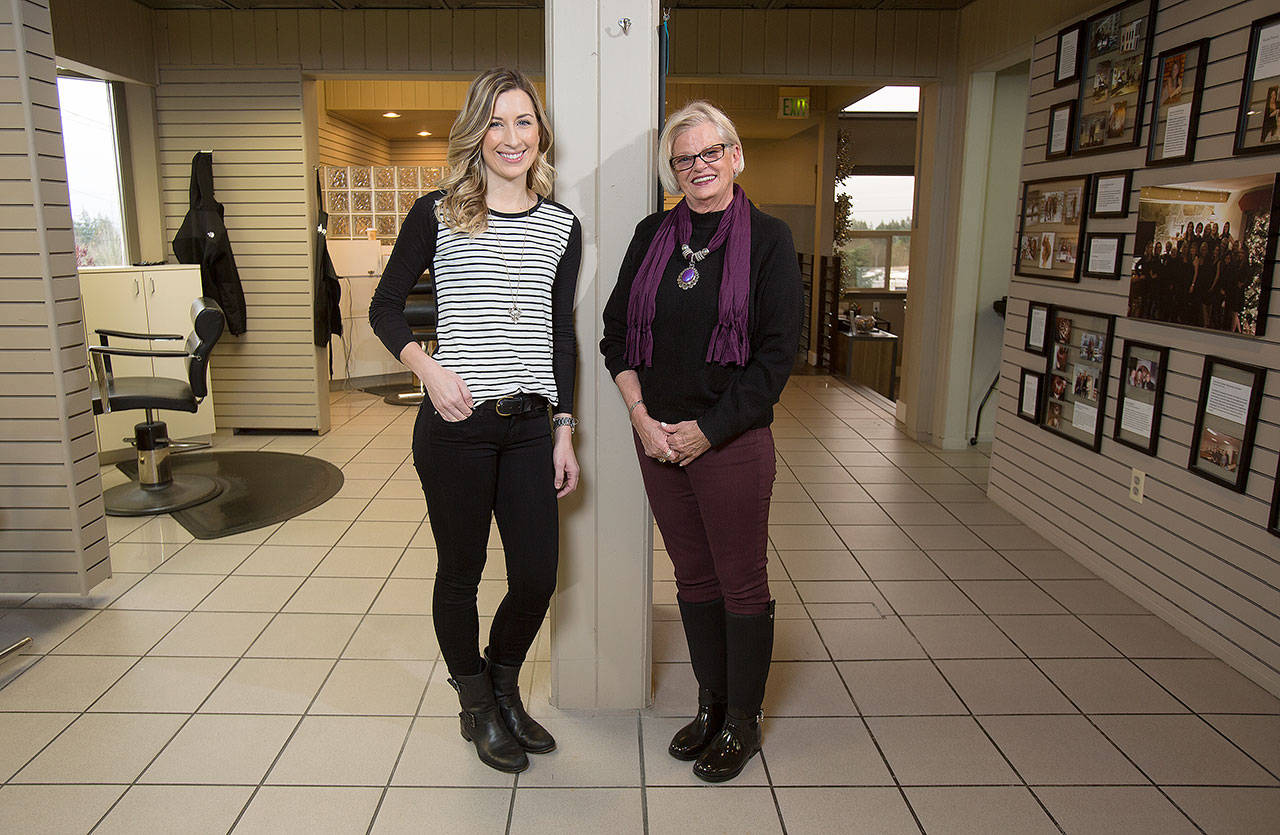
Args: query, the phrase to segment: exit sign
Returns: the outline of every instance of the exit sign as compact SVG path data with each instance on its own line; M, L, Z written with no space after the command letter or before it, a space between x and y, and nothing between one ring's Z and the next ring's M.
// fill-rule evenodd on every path
M779 118L806 119L810 117L810 101L808 96L782 96L780 99Z

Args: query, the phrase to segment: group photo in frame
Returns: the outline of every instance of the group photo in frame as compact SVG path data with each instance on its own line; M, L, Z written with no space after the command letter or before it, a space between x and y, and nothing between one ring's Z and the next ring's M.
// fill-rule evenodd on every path
M1188 464L1188 469L1200 476L1240 493L1245 493L1266 372L1264 368L1237 362L1219 357L1209 356L1205 359Z
M1018 416L1033 423L1039 423L1042 399L1041 392L1045 375L1040 373L1022 369L1020 378L1018 408Z
M1127 315L1137 318L1249 336L1263 336L1271 285L1271 266L1276 254L1278 175L1266 174L1247 177L1145 187L1141 189Z
M1085 53L1079 86L1072 153L1090 153L1139 146L1147 75L1152 43L1155 0L1127 0L1086 20L1081 46Z
M1169 348L1126 339L1121 362L1113 440L1152 456L1156 456L1168 366Z
M1048 371L1044 382L1040 423L1043 428L1097 452L1101 447L1112 341L1114 336L1115 316L1055 306L1050 309Z
M1089 218L1123 218L1129 214L1129 197L1132 186L1132 170L1099 173L1093 176L1089 214Z
M1280 12L1257 20L1252 24L1233 147L1233 154L1265 153L1280 150Z
M1193 162L1204 81L1204 71L1208 58L1209 41L1204 39L1164 51L1158 56L1155 79L1154 105L1150 139L1148 145L1147 166Z
M1119 280L1121 271L1121 263L1124 252L1124 233L1091 233L1087 236L1083 272L1086 277Z
M1079 281L1080 260L1083 250L1084 217L1089 181L1086 175L1027 182L1023 184L1022 209L1019 218L1018 249L1014 273L1020 276L1075 282Z
M1046 304L1030 301L1028 309L1027 324L1024 343L1024 350L1042 356L1047 355L1049 346L1048 331L1048 325L1050 308Z

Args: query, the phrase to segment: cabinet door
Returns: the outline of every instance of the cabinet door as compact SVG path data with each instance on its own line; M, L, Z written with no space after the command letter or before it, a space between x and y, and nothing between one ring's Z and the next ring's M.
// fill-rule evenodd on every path
M141 272L122 271L87 274L83 275L80 281L87 345L101 344L94 330L100 328L136 332L149 331L146 303ZM151 376L153 368L150 358L115 357L111 360L114 376ZM110 339L111 346L145 348L147 343L114 337Z

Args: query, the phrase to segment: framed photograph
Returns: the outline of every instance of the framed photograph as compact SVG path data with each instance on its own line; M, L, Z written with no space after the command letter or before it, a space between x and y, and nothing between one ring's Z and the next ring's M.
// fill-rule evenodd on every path
M1043 356L1047 354L1049 343L1048 336L1049 306L1041 303L1031 302L1028 309L1027 326L1024 345L1025 351Z
M1055 159L1070 156L1070 138L1074 126L1075 102L1070 101L1059 105L1051 106L1050 111L1046 147L1045 159Z
M1089 218L1122 218L1127 216L1129 211L1129 196L1132 186L1132 170L1101 173L1094 176L1091 196Z
M1081 55L1080 45L1084 27L1081 22L1058 32L1055 65L1054 87L1059 87L1078 82L1080 75Z
M1250 336L1263 336L1271 285L1272 265L1276 255L1278 176L1272 173L1246 177L1145 187L1140 192L1128 310L1130 317Z
M1164 51L1158 56L1155 79L1156 83L1151 134L1148 146L1147 165L1176 164L1193 162L1205 71L1208 59L1209 40L1205 39Z
M1169 348L1127 340L1123 350L1115 424L1113 435L1114 440L1151 456L1156 456L1167 372Z
M1018 416L1033 423L1039 423L1040 419L1041 393L1045 374L1022 369L1019 390Z
M1049 369L1042 397L1041 426L1050 431L1096 452L1100 449L1112 342L1114 334L1115 316L1055 306L1051 310Z
M1026 182L1023 186L1022 209L1019 219L1018 250L1014 273L1018 276L1078 282L1083 249L1084 217L1089 181L1087 175Z
M1150 62L1155 0L1126 0L1086 20L1081 48L1084 53L1077 101L1076 122L1073 139L1073 153L1093 153L1139 146L1148 66Z
M1237 154L1264 153L1280 150L1280 12L1257 20L1252 24L1235 134L1233 152Z
M1208 356L1205 360L1188 465L1191 472L1241 493L1245 492L1266 370L1218 357Z
M1121 261L1124 252L1124 233L1096 233L1087 235L1085 263L1082 273L1087 277L1119 280L1120 277Z

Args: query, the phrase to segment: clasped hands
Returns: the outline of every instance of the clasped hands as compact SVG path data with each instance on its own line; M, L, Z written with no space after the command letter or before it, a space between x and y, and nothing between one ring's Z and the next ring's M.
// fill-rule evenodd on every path
M646 455L659 461L686 466L710 448L710 444L695 420L689 420L670 424L654 420L646 414L636 416L635 424Z

